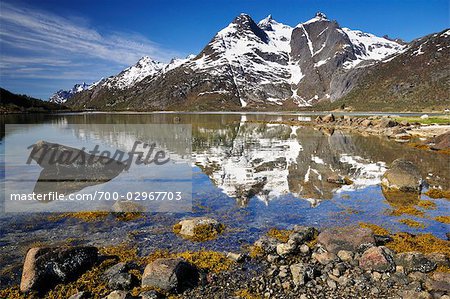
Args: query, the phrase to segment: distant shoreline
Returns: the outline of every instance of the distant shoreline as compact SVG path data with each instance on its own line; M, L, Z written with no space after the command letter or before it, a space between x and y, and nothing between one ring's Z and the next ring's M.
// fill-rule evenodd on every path
M62 111L29 112L20 112L16 111L12 112L5 112L0 115L9 115L16 114L21 115L30 114L50 114L54 115L63 114L65 115L70 114L218 114L241 115L300 115L298 116L305 115L311 116L324 115L331 113L338 115L365 116L389 115L420 116L425 114L437 116L442 115L449 115L449 113L441 112L426 112L410 111L406 112L388 111L177 111L173 110L147 111L118 111L86 110L66 111L62 110Z

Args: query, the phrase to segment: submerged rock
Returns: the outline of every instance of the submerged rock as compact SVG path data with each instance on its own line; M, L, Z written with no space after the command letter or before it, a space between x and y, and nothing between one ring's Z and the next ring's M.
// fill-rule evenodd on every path
M130 201L116 201L113 205L111 210L115 213L140 213L145 211L145 208L141 205L137 203Z
M44 292L50 289L58 283L65 283L75 279L88 270L97 262L98 256L98 249L95 247L58 247L54 248L44 247L36 247L30 249L27 253L24 264L20 286L21 292L26 292L33 291Z
M147 265L142 276L142 287L152 287L171 292L180 292L188 288L194 287L198 284L199 276L198 269L181 258L160 258Z
M419 170L412 162L402 159L396 159L391 165L390 169L387 170L383 176L381 183L383 187L389 190L405 192L420 192L422 188L423 180L421 174Z
M430 147L431 149L435 150L439 150L450 149L450 131L443 134L437 136L427 141L427 143Z
M199 241L210 240L215 238L224 230L224 225L218 222L217 220L205 217L197 217L194 218L183 220L174 226L174 232L188 238Z

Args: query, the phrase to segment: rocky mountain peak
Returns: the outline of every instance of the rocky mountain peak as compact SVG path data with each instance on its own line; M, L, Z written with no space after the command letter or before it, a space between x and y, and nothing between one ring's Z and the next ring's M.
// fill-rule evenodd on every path
M327 19L327 17L324 13L320 12L317 12L315 16L316 18L323 19Z
M272 17L273 16L269 14L266 18L262 19L258 24L258 26L262 29L266 31L273 31L272 24L274 21Z
M318 12L317 12L315 16L311 19L303 23L298 24L297 27L299 27L311 24L319 23L327 23L331 22L326 16L324 13Z
M267 34L257 25L251 17L247 14L242 13L234 19L230 25L228 27L221 31L222 33L226 32L235 31L234 33L237 35L247 34L250 32L260 38L263 42L267 42L268 40Z
M336 21L328 19L324 13L319 12L311 19L294 27L277 22L269 15L257 23L247 14L240 14L214 36L197 56L173 60L166 66L145 56L135 65L93 87L82 93L72 101L79 106L83 105L100 107L103 102L113 108L157 109L180 106L190 104L189 109L205 110L270 107L274 109L313 105L322 100L333 101L341 97L354 87L365 68L402 51L404 47L396 42L360 31L341 28Z

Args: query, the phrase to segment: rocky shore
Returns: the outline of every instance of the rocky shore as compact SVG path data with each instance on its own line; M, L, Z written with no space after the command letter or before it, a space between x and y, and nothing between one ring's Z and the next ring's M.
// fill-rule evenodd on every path
M236 253L204 251L192 252L177 252L158 251L146 257L140 257L131 248L62 247L32 248L26 253L20 287L14 287L0 291L0 297L5 298L134 298L356 298L450 298L450 241L439 239L430 235L416 236L401 233L393 234L373 225L351 226L319 230L315 228L296 225L290 230L272 229L253 244ZM202 234L209 233L214 237L223 229L217 221L203 217L184 220L174 225L174 233L186 233L192 238L198 232Z
M324 116L318 116L313 122L314 125L323 129L334 129L349 130L363 134L385 136L400 142L407 142L415 138L425 138L429 139L416 145L421 146L424 148L439 151L447 151L450 146L450 126L446 125L429 125L425 126L418 122L409 122L405 120L398 122L392 117L384 116L357 117L346 115L337 117L333 114L329 114Z

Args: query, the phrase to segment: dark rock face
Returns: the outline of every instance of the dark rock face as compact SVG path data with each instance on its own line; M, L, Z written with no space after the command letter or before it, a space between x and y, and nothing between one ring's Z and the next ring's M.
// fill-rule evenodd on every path
M171 292L179 292L185 289L193 287L198 284L199 276L198 270L193 266L182 259L178 258L161 258L147 265L142 276L142 287L154 287Z
M354 227L344 227L342 228L333 228L327 229L320 233L317 239L319 243L323 244L328 251L333 253L337 253L341 250L354 251L358 250L362 246L370 244L375 244L374 236L371 230L369 229Z
M75 279L93 266L97 262L98 254L97 248L93 247L52 248L35 247L29 250L25 259L20 286L20 290L23 292L33 291L44 292L59 283L64 283Z
M403 159L396 159L391 165L390 169L386 171L381 182L383 187L389 190L395 191L408 192L420 192L422 188L422 184L423 182L421 174L417 167L411 162Z
M336 97L334 93L330 88L332 81L340 80L336 78L344 63L347 61L356 59L353 46L348 36L342 30L339 26L336 21L331 21L322 17L317 20L318 21L301 24L292 31L291 50L292 59L298 63L303 73L308 74L299 82L297 93L306 99L315 102L320 99ZM343 91L338 91L335 93L340 95ZM335 87L341 84L334 82Z

